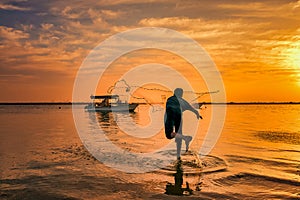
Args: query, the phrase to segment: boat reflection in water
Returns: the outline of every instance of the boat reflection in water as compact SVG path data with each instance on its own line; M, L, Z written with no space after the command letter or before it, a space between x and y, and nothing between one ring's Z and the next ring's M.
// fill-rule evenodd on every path
M87 111L98 112L112 112L110 111L117 112L134 112L134 111L139 104L137 103L129 103L120 101L120 99L118 95L95 95L97 96L91 95L90 97L93 101L93 102L88 104L85 108Z

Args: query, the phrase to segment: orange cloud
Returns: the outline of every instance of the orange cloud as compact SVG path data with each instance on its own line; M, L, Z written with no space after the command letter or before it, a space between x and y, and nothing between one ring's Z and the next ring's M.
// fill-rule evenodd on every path
M21 7L9 4L6 4L0 3L0 9L7 10L11 10L24 11L28 11L32 9L29 8Z

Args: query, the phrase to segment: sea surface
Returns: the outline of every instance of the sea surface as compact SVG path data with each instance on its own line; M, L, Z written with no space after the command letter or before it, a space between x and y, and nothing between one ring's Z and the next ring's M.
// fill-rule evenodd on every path
M71 105L54 105L0 105L0 199L183 199L300 199L300 105L285 104L281 105L266 104L260 105L215 105L219 107L227 107L225 122L220 136L208 155L201 155L199 151L209 128L211 120L217 120L212 117L212 105L203 105L199 111L204 118L197 123L196 129L191 129L195 121L195 116L190 113L184 113L183 134L194 136L190 146L190 150L186 154L184 142L182 148L181 166L183 182L182 188L188 183L194 194L185 193L182 197L164 194L166 185L175 183L174 176L178 162L176 158L176 142L165 138L163 130L163 107L157 106L140 105L134 113L96 113L84 111L83 106L77 106L72 109ZM79 121L74 120L73 113L79 114L81 118Z

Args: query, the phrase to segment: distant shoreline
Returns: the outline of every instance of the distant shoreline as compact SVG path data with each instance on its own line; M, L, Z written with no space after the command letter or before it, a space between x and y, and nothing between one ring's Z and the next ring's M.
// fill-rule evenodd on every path
M76 103L68 102L0 102L0 105L73 105L71 104L78 105L85 105L89 103L85 102L74 102Z
M197 104L202 105L264 105L269 104L273 105L282 104L292 104L292 105L296 104L300 104L300 102L224 102L200 102ZM74 105L85 105L89 103L90 102L0 102L0 105ZM139 103L142 104L146 104L144 103ZM157 103L152 103L155 104Z
M261 104L300 104L300 102L228 102L224 103L212 102L204 102L201 104L220 104L235 105L250 105L254 104L252 105Z

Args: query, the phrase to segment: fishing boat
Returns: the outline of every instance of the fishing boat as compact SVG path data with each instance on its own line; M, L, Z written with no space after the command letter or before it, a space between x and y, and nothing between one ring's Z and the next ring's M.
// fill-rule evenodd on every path
M134 111L139 104L137 103L133 103L121 102L119 96L117 95L95 95L97 96L91 95L90 97L93 102L88 104L85 108L87 111L106 112L130 112L134 112Z

